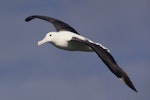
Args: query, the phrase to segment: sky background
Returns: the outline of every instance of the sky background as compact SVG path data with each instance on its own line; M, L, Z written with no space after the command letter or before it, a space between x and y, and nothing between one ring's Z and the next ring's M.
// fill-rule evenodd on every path
M150 0L60 0L0 0L0 10L1 14L0 19L0 100L148 100L150 97L150 52ZM28 23L24 21L25 18L35 14L50 16L59 19L67 23L76 29L82 35L94 41L102 44L106 47L110 49L111 53L119 64L130 77L139 92L137 94L121 82L114 76L98 57L95 53L71 52L60 50L52 45L47 43L39 47L37 45L37 41L41 40L45 35L47 33L51 31L55 31L54 27L51 24L41 20L36 19Z

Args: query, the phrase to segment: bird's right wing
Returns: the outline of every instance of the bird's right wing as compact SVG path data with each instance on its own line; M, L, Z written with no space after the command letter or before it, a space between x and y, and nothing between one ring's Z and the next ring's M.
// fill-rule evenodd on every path
M74 33L79 34L76 30L66 23L63 22L57 19L45 16L37 15L33 15L28 17L24 20L28 22L34 19L35 18L41 19L49 22L53 24L57 31L69 31Z
M132 89L137 92L136 88L135 88L127 74L120 68L110 53L100 45L96 43L91 42L88 40L82 40L75 37L73 37L71 41L74 41L84 43L86 45L87 45L93 49L102 60L107 66L111 71L113 73L122 81L128 86Z

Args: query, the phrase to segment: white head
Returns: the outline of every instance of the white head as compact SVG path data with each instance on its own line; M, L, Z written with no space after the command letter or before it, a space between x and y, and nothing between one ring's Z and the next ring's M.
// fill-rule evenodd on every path
M39 46L45 43L52 42L53 42L54 39L56 34L59 34L56 32L51 32L47 33L45 37L42 39L44 40L38 41L38 46Z

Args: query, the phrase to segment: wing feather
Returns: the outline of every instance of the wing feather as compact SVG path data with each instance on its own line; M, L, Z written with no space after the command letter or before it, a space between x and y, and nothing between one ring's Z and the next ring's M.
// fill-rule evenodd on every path
M113 73L122 81L128 86L132 89L137 92L136 88L135 88L127 74L124 72L126 71L124 71L120 68L111 54L105 49L96 43L91 42L87 40L86 41L78 39L78 38L73 37L72 40L72 41L76 41L84 43L86 45L87 45L93 49L96 53L102 60L107 66L110 70L112 73Z
M28 17L24 20L27 22L28 22L34 19L35 18L41 19L49 22L53 24L57 31L69 31L74 33L79 34L76 30L66 23L63 22L57 19L45 16L37 15L33 15Z

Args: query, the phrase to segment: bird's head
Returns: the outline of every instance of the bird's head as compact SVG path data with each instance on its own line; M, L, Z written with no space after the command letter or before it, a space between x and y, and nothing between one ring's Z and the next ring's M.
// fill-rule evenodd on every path
M45 43L52 43L54 40L56 33L57 32L51 32L47 33L45 37L40 41L38 41L38 46L39 46Z

